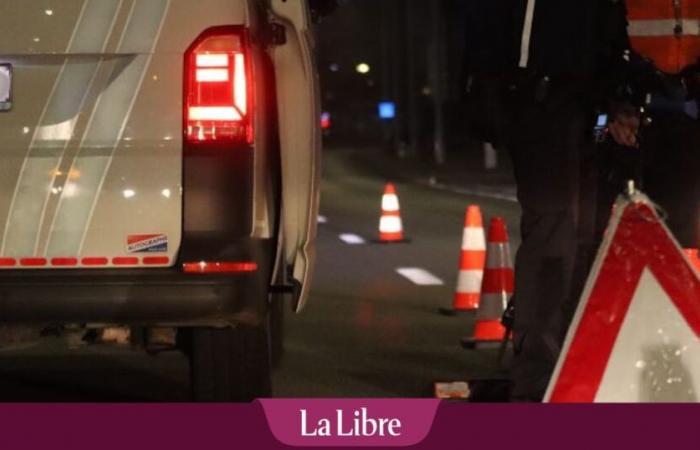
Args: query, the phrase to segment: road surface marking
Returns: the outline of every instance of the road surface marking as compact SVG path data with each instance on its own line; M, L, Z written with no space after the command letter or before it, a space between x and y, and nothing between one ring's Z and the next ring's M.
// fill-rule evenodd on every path
M439 286L444 285L444 282L439 278L427 271L423 269L417 268L398 268L396 271L397 273L406 278L415 284L421 286Z
M366 243L365 239L360 236L353 234L343 234L339 235L340 240L341 240L347 244L352 245L361 245Z

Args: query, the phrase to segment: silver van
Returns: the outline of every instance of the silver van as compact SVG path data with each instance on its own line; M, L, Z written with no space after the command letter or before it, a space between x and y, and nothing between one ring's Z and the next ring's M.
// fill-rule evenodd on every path
M0 314L0 324L44 327L69 326L91 329L119 326L145 330L164 329L177 330L177 346L189 356L194 400L245 400L270 393L270 349L275 338L269 325L280 312L279 298L284 292L294 295L293 309L301 310L307 297L314 257L320 167L319 99L309 4L304 0L3 0L0 4Z

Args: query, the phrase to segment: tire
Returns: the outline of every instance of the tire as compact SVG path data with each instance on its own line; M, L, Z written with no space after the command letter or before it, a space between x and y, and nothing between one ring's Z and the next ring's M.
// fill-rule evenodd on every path
M271 392L270 342L267 327L239 326L235 328L216 329L212 328L195 328L191 330L190 359L191 388L194 402L249 402L262 397L269 397Z

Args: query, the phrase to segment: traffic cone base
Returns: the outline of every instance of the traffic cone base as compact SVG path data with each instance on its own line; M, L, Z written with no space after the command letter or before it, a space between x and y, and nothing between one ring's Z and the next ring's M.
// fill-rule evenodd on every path
M412 242L412 240L404 237L403 238L390 240L376 239L374 239L370 240L371 243L376 244L382 244L386 245L397 244L407 244Z
M389 243L394 242L399 242L404 240L402 233L382 233L380 240L383 242Z
M492 320L488 321L481 321L476 324L475 335L480 337L480 339L485 340L492 340L501 341L505 336L505 329L499 320Z
M489 321L483 321L477 322L474 335L479 337L470 338L466 338L462 340L463 347L468 349L483 348L497 348L502 344L505 338L505 328L499 320L493 320Z
M477 293L456 293L452 308L440 308L439 312L444 315L450 316L454 316L472 314L478 309L480 299L480 295Z
M454 309L459 311L460 310L475 310L478 308L480 296L478 293L457 293L455 296L455 305Z

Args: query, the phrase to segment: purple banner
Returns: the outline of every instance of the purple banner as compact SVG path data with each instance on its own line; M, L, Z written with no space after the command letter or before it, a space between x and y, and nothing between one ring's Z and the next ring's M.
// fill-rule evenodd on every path
M316 418L326 415L328 408L344 410L364 405L368 410L368 417L387 416L407 420L404 424L407 438L418 439L425 429L431 428L426 438L411 448L448 450L455 449L487 450L521 448L587 450L598 448L635 449L693 448L698 446L697 426L700 410L699 405L488 405L440 403L433 423L431 411L419 411L414 408L431 410L433 402L381 401L382 405L364 402L350 403L340 399L318 407L311 401L297 401L288 403L268 402L265 407L276 418L285 418L287 412L300 405L307 406ZM135 448L178 450L215 449L292 449L273 434L278 424L269 424L260 401L249 405L74 405L12 404L0 405L0 430L3 448L22 449L121 450ZM284 426L294 429L300 418L292 415L290 424ZM354 444L368 446L370 441L359 437ZM324 448L338 448L325 440ZM317 445L311 438L304 445Z
M440 400L400 400L358 399L356 400L261 400L270 427L274 436L282 443L293 446L310 447L403 447L416 445L426 438L432 426Z

